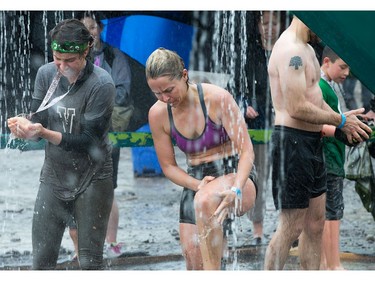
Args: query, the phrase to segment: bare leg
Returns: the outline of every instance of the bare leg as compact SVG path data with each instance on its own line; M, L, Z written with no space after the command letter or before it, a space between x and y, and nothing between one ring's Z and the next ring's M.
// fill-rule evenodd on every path
M196 223L198 230L200 247L203 260L203 266L205 270L220 270L224 244L223 235L223 230L222 226L219 222L217 217L213 215L223 199L219 195L219 193L225 190L225 187L229 189L232 184L235 176L232 174L216 178L204 186L196 193L194 201ZM243 190L243 196L241 214L247 212L250 208L254 206L255 198L255 186L249 179Z
M307 210L303 231L299 239L299 249L301 264L301 268L305 270L318 270L320 266L321 254L321 249L322 235L324 226L325 218L325 193L320 196L316 198L310 199L309 206Z
M75 255L76 256L78 257L78 236L77 229L73 228L69 228L69 234L73 242Z
M221 269L221 262L223 251L223 232L221 224L217 221L216 217L210 216L210 217L202 215L201 219L197 219L197 225L199 233L199 237L200 247L202 255L204 267L205 270L217 270Z
M261 222L253 222L253 237L256 238L262 238L263 236L263 221L259 221Z
M279 270L283 269L291 247L293 243L299 236L302 230L303 224L307 210L308 209L285 209L281 211L279 217L279 223L277 228L267 248L265 256L265 261L264 270Z
M117 235L119 220L119 212L117 202L115 198L114 199L112 205L112 207L108 223L107 231L106 236L106 242L109 243L116 243L117 241Z
M330 232L329 228L326 224L327 224L327 222L326 220L324 228L322 237L321 250L321 257L320 266L320 270L327 270L327 261L326 252L328 252L329 246L329 242Z
M183 255L185 257L186 265L187 270L203 270L203 266L202 257L199 245L198 232L197 226L193 224L180 223L180 238Z
M258 144L254 146L255 160L254 164L256 167L257 181L256 179L258 190L257 197L255 202L255 206L247 213L248 218L252 221L253 225L253 238L263 238L263 221L264 217L266 200L265 201L266 191L268 187L267 184L270 171L269 155L268 144Z
M322 242L322 261L324 256L326 262L324 268L321 261L321 269L334 270L342 270L344 269L341 263L340 258L340 249L339 245L340 229L340 220L326 220L323 233Z

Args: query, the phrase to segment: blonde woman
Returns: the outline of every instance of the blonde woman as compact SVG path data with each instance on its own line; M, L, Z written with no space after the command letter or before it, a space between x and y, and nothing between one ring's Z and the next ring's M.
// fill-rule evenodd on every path
M247 131L247 126L237 105L231 94L223 88L210 84L194 84L189 82L188 72L181 57L177 53L160 47L152 53L146 63L146 77L149 86L158 99L149 112L149 122L158 159L164 173L166 177L176 184L183 187L180 209L180 238L187 269L194 269L217 270L221 268L221 261L224 244L223 231L223 223L235 211L236 215L240 216L246 213L254 204L256 193L256 187L250 176L253 166L254 156L253 147ZM187 172L178 166L175 158L174 143L185 153L188 166Z

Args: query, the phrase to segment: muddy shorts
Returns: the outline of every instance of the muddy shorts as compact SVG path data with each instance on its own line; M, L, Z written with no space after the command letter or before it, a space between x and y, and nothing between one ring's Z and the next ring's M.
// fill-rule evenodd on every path
M343 217L344 208L343 191L343 177L335 176L336 175L327 174L327 182L326 205L326 220L341 220Z
M227 174L235 172L237 170L238 160L238 156L230 156L230 157L223 159L194 166L189 166L187 171L189 175L195 178L200 180L207 176L211 176L218 177ZM194 199L196 192L188 188L184 188L182 194L180 202L180 218L179 222L184 223L195 224L195 218ZM255 176L253 172L252 172L249 177L254 183L256 187L256 185L254 180Z
M272 134L271 146L272 144L272 159L273 163L272 176L272 192L275 206L277 210L284 209L307 208L309 205L309 200L317 197L326 192L326 170L324 161L323 142L319 132L310 132L288 127L276 126Z

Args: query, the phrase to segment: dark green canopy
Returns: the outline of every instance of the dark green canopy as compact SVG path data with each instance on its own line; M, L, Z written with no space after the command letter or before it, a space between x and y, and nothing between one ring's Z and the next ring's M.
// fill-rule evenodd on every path
M375 11L294 11L293 13L301 20L315 33L321 38L323 42L334 50L350 67L353 74L374 94L375 92Z

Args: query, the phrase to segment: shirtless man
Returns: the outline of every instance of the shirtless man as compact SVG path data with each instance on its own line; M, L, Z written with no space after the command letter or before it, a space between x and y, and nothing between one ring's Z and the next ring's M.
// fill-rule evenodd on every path
M293 242L299 237L299 244L300 262L302 269L318 270L320 263L321 240L325 217L325 206L326 176L321 137L324 123L326 128L331 128L330 133L322 133L333 137L336 127L346 134L349 143L369 138L367 133L372 131L355 116L364 112L363 108L340 114L335 112L324 102L318 82L320 78L320 66L313 49L308 43L315 36L303 22L294 17L289 27L283 33L275 44L270 58L268 70L270 82L272 100L275 111L275 125L272 138L272 157L273 161L272 190L276 209L280 210L278 226L270 242L266 252L264 269L269 270L274 269L279 270L283 268Z

